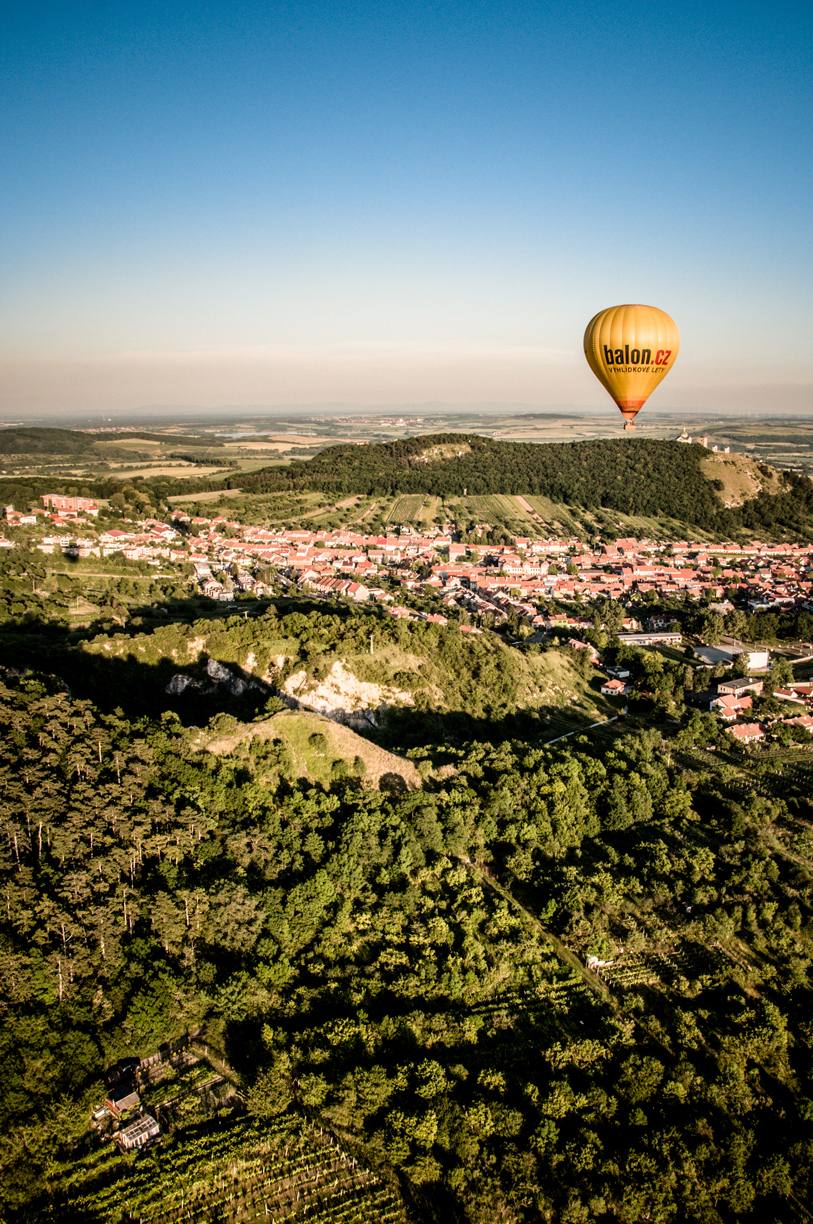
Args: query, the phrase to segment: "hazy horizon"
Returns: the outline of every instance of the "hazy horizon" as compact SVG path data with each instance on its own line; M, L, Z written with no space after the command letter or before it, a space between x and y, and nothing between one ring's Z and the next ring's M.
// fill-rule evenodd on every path
M582 359L582 335L589 317L607 305L631 300L659 305L675 317L682 334L681 356L647 411L796 414L813 410L813 354L808 335L813 303L809 228L812 11L788 5L687 3L667 19L640 2L610 13L599 3L406 6L388 2L201 5L193 17L179 6L72 6L8 5L0 63L5 181L0 200L0 418L186 410L343 404L347 411L430 402L453 406L530 404L536 411L615 411Z
M23 427L102 428L106 425L118 428L144 426L203 425L286 422L301 419L310 422L343 418L375 421L401 417L418 421L445 421L456 417L463 421L496 419L517 420L536 418L550 420L574 418L621 435L621 425L612 405L604 409L565 406L560 408L539 408L529 404L482 404L452 405L437 403L357 405L315 403L300 405L146 405L134 410L124 408L93 412L66 409L23 416L0 412L0 428ZM655 409L650 406L637 423L637 434L646 434L648 424L661 428L667 424L677 429L685 426L691 432L710 427L716 422L757 422L765 417L759 410L746 411L711 409ZM786 420L790 425L813 421L813 412L798 411L772 414L769 420L775 424Z

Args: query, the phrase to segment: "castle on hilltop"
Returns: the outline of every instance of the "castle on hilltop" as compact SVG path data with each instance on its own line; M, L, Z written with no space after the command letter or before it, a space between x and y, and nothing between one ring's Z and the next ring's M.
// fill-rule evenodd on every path
M718 444L709 445L709 439L707 435L697 436L693 436L683 430L675 441L682 443L699 445L706 449L710 449L713 453L730 454L730 446L721 446Z

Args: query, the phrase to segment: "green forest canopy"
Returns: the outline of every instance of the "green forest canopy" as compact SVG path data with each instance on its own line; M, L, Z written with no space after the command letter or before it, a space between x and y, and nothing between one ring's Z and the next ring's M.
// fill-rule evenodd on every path
M5 673L0 694L0 948L4 1002L0 1055L3 1198L12 1219L29 1220L70 1182L103 1066L119 1056L143 1054L198 1023L222 1041L245 1086L250 1112L259 1120L302 1109L351 1138L375 1164L398 1174L413 1196L415 1221L713 1221L801 1220L811 1196L813 1116L811 764L809 750L788 749L781 758L724 750L708 754L709 717L690 713L664 732L633 722L626 731L545 748L520 740L465 745L447 753L448 764L412 793L373 793L349 777L324 786L287 779L280 745L255 741L239 759L200 753L172 713L132 719L70 696L58 682L19 671ZM584 966L590 955L613 963L598 976Z
M701 464L706 452L700 447L646 439L625 439L549 444L498 441L476 435L439 434L384 443L333 445L312 458L250 472L216 477L139 477L126 484L104 475L78 477L26 475L23 479L0 477L0 501L23 507L56 487L61 491L105 498L135 490L159 512L170 495L238 488L246 495L316 491L335 498L348 494L384 496L413 493L452 497L498 494L539 494L560 505L661 518L711 531L723 537L813 538L813 482L806 476L783 471L779 493L762 492L738 508L724 508L717 482L705 476ZM84 454L109 459L109 448L96 448L94 440L107 441L109 436L33 428L0 430L0 453ZM196 444L196 440L167 435L162 440L175 446ZM133 432L115 437L148 438L154 435Z

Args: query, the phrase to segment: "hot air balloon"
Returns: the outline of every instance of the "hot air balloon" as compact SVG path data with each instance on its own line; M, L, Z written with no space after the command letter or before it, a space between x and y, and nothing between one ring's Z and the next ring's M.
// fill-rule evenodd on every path
M677 326L669 315L656 307L638 304L626 304L609 307L596 314L587 326L584 338L584 350L588 365L616 403L624 419L624 430L633 429L636 416L652 392L672 368L678 355L680 341Z

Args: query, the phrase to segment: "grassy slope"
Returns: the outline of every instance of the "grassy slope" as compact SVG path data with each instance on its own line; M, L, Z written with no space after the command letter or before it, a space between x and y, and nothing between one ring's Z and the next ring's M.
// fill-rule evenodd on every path
M393 531L400 525L409 525L419 530L452 522L461 530L482 523L530 538L572 536L582 539L595 533L670 539L686 537L702 541L715 538L715 533L667 516L633 515L604 509L592 510L570 506L539 495L487 495L459 497L412 494L374 497L358 496L341 498L316 492L296 493L252 494L233 488L170 497L172 505L182 505L187 512L232 517L240 521L279 529L302 527L317 529L345 528L362 533Z
M490 698L499 696L494 682L500 677L505 678L504 699L506 705L513 709L552 707L562 711L576 710L590 716L600 717L606 705L580 674L567 654L557 651L526 655L489 635L488 646L493 658L488 665L467 650L469 639L457 634L461 645L459 661L451 666L431 654L387 644L377 648L372 656L362 653L342 657L348 669L361 680L404 689L410 693L419 708L454 711L487 706ZM320 662L320 670L331 660L331 656Z
M378 786L383 776L397 774L409 787L419 786L421 781L418 771L412 763L374 745L347 727L312 712L287 710L260 722L238 725L231 733L202 737L198 743L217 755L245 752L252 741L279 742L286 751L292 778L304 777L327 784L331 781L333 762L342 761L352 773L359 760L364 769L363 780Z
M772 495L779 493L781 486L781 476L776 470L745 455L739 454L717 454L709 453L702 459L701 468L708 479L720 482L722 488L718 490L718 496L725 507L736 507L759 496L764 491Z

